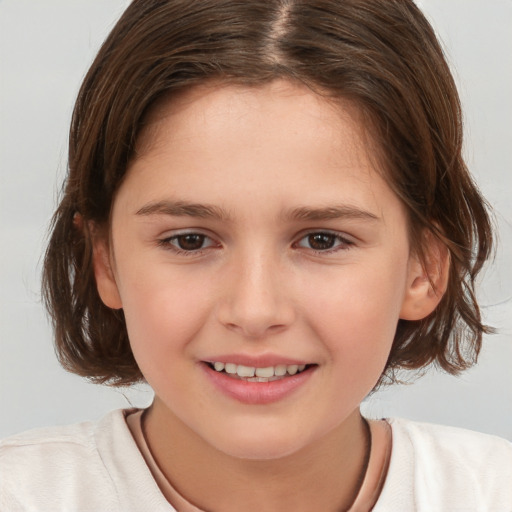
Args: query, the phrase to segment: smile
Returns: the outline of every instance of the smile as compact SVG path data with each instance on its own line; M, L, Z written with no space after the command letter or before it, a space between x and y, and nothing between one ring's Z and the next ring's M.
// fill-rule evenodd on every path
M255 367L232 363L217 362L209 363L210 367L217 372L225 374L232 378L244 380L250 382L271 382L295 375L305 370L309 365L302 364L298 365L293 364L289 365L280 365L264 367Z
M236 357L232 355L217 361L211 358L208 362L203 360L201 366L207 379L219 391L226 396L244 404L257 405L269 404L283 400L305 386L312 378L318 368L319 364L308 364L298 361L276 361L277 357L266 357L257 362L257 358L253 358L255 362L246 357L240 357L241 360L247 359L246 364L238 364ZM274 359L274 366L272 362L270 359Z

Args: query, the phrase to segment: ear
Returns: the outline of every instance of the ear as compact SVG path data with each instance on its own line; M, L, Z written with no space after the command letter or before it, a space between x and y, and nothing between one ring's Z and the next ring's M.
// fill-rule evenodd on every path
M122 304L112 266L110 249L107 236L98 234L96 228L91 228L93 243L93 265L97 289L103 303L108 307L112 309L122 309Z
M405 320L420 320L426 317L435 310L447 289L450 267L450 257L448 249L444 243L430 232L425 233L423 244L424 248L424 259L420 258L418 254L412 254L409 261L408 279L406 292L399 317Z

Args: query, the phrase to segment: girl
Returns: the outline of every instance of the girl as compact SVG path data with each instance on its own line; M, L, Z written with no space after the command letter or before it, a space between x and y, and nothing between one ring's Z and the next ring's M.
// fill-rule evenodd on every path
M473 292L473 283L492 246L487 210L462 161L460 107L453 81L432 29L412 2L404 0L243 1L220 0L134 0L111 33L85 79L76 104L70 135L69 172L45 260L44 291L54 321L58 354L65 367L92 380L120 386L146 380L156 393L149 409L116 411L99 422L29 433L5 440L0 450L2 510L295 510L426 510L509 510L512 506L512 446L506 441L466 431L395 420L367 420L358 412L362 399L401 368L418 369L434 363L455 374L475 362L485 328Z

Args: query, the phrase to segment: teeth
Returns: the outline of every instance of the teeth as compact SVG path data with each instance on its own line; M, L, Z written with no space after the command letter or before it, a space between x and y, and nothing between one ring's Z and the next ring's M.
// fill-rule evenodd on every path
M225 369L226 373L231 374L236 374L237 372L237 365L232 363L226 363L225 365Z
M252 382L270 382L281 379L281 377L275 376L267 378L263 377L258 377L248 378L247 381Z
M289 365L287 368L287 372L291 375L293 375L297 373L298 369L298 365Z
M283 376L286 374L287 370L287 369L286 365L277 365L274 370L274 374L277 376Z
M213 362L213 368L218 372L224 371L229 374L244 378L251 382L268 382L283 377L287 374L291 376L303 371L306 367L306 364L298 365L277 365L274 367L268 367L258 368L239 365L233 363Z
M237 368L236 372L238 376L243 377L254 377L256 369L253 367L247 367L242 365L238 365Z
M274 376L274 367L267 367L263 368L257 368L255 372L257 377L258 377L268 378Z

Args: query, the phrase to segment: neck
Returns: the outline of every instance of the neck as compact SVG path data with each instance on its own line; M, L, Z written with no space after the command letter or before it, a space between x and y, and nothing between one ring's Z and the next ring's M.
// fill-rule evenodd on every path
M315 510L336 511L348 509L354 500L360 487L366 468L369 452L368 428L357 409L341 424L320 439L297 452L286 456L269 460L256 460L233 457L216 449L194 433L156 399L144 421L146 440L155 460L170 483L181 495L200 509L226 512L239 511L242 503L245 511L250 512L258 510L286 512L291 511L297 512Z

